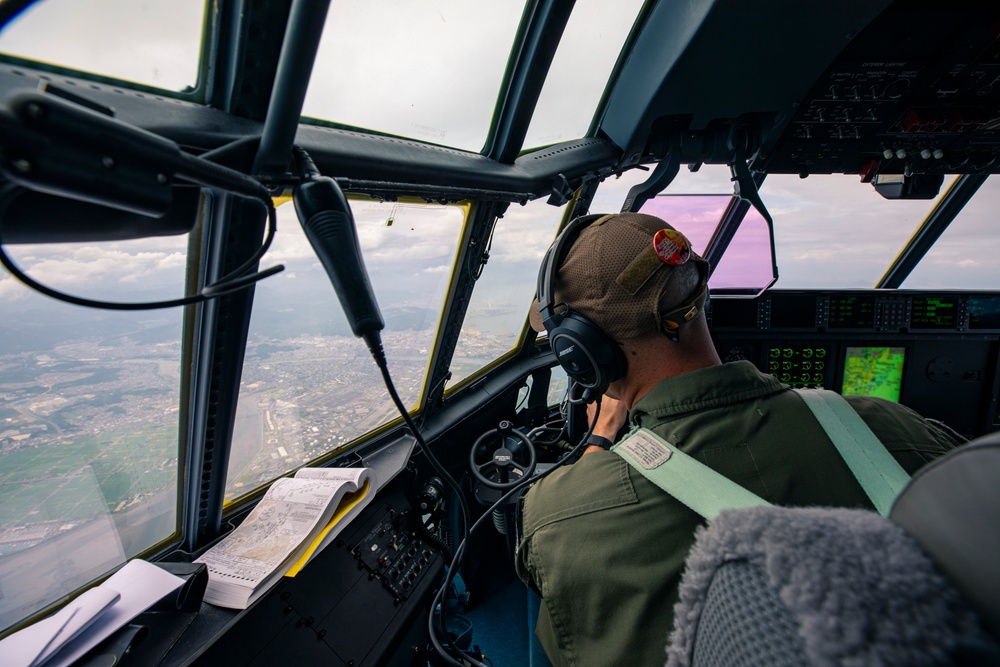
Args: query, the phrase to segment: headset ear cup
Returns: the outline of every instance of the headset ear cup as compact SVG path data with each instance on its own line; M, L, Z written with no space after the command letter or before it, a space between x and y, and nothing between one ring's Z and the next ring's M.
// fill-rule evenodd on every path
M591 214L574 219L560 234L547 251L540 268L538 280L538 305L543 325L547 331L551 348L569 377L586 389L590 397L604 392L610 383L624 376L627 369L627 360L619 345L587 318L575 312L556 313L554 287L558 269L570 247L584 228L606 216L602 214Z
M569 377L585 388L592 389L593 394L603 393L610 383L624 376L627 369L627 360L619 345L585 317L574 312L568 312L556 328L549 331L549 341L558 361Z

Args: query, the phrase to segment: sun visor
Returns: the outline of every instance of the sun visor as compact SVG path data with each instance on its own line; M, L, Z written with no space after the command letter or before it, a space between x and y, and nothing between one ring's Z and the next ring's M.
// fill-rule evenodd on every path
M8 183L0 188L0 243L11 244L112 241L183 234L188 233L197 221L202 192L198 187L174 187L172 200L166 213L157 218L91 203L33 191Z

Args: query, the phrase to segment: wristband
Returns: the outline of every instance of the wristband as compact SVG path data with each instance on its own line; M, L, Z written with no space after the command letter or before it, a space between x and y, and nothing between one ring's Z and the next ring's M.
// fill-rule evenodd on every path
M614 443L609 439L601 436L595 435L590 435L587 440L587 444L600 447L605 450L610 450Z

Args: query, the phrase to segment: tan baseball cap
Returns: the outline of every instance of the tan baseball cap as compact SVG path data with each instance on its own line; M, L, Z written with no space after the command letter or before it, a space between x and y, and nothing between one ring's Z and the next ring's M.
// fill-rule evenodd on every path
M556 312L568 308L586 317L614 339L623 340L658 332L669 334L701 312L709 270L709 264L694 252L686 237L659 217L638 213L621 213L603 216L582 230L559 267L554 284L553 306ZM532 329L542 332L544 328L536 299L528 313Z

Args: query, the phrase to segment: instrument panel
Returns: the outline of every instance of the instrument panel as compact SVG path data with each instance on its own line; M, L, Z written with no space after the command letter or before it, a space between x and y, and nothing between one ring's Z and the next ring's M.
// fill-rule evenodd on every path
M756 298L712 297L708 315L717 349L723 361L746 359L786 384L796 388L823 387L848 395L870 395L905 404L927 417L943 421L964 435L973 436L1000 429L1000 412L998 408L998 348L1000 344L1000 292L943 292L868 290L834 291L772 290Z

